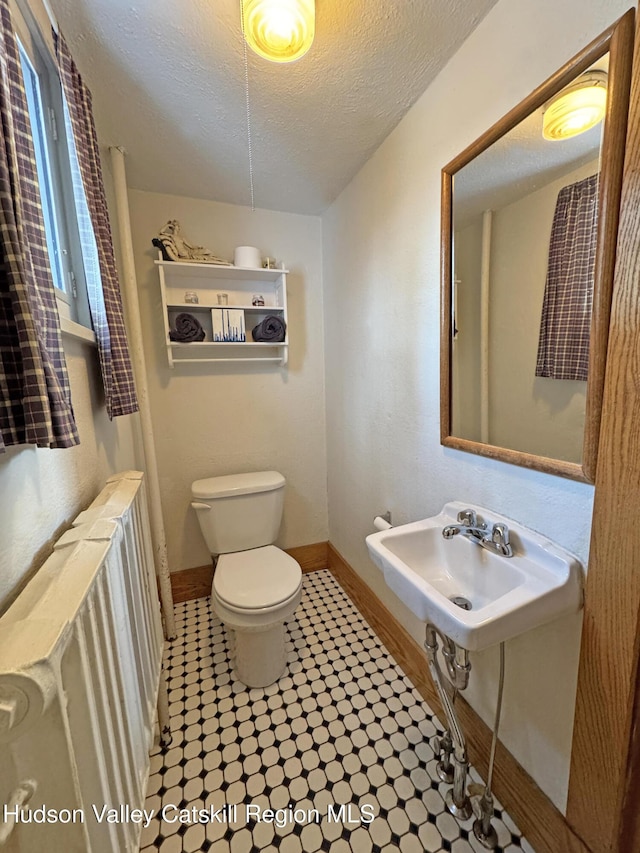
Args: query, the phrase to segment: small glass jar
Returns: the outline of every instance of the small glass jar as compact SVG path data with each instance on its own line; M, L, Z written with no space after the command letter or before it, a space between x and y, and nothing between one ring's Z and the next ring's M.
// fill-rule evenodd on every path
M263 295L261 294L254 294L252 298L252 306L264 306L265 304L265 300Z
M199 304L199 298L197 292L193 291L186 291L184 297L184 302L191 304Z
M217 296L217 304L220 305L228 305L228 294L226 293L218 293Z

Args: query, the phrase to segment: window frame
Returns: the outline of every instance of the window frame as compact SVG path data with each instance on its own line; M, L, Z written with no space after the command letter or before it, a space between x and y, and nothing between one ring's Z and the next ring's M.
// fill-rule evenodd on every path
M64 280L65 290L59 289L54 273L55 294L63 331L84 340L95 339L91 319L76 206L73 189L70 159L71 155L65 120L62 86L51 46L44 37L35 15L27 0L10 0L11 15L20 50L24 53L37 79L41 113L39 117L46 147L47 173L43 178L49 182L46 192L51 196L59 256L57 260ZM51 234L50 227L45 220L48 247L51 255ZM38 157L38 183L43 179L41 162ZM56 259L50 257L52 272ZM28 110L31 118L31 102Z

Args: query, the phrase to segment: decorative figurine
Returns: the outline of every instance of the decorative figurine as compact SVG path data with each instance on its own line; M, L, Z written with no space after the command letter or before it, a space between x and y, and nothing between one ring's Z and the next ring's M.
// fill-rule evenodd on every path
M216 256L206 248L192 244L181 235L181 227L179 221L174 219L168 221L160 231L157 238L152 239L153 245L160 249L165 260L199 263L205 263L219 265L231 266L230 262Z

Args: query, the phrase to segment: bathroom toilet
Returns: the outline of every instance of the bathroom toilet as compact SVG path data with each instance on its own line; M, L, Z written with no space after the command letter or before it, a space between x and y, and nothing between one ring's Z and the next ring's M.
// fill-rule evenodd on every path
M276 681L286 669L285 622L295 611L301 599L302 571L294 559L272 544L278 535L282 516L285 480L277 471L267 471L201 479L192 483L192 506L195 510L209 551L216 560L211 599L214 612L232 633L231 642L236 672L240 681L251 687L264 687Z

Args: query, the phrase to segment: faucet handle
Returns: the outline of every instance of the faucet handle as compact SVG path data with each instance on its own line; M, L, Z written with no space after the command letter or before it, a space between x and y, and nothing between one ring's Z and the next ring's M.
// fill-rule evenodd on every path
M492 533L491 537L493 542L500 543L509 544L509 531L507 525L503 523L495 523L492 529Z
M491 540L496 546L500 553L506 556L513 556L513 551L512 547L510 544L510 536L508 526L503 523L495 523L493 526L491 536Z
M457 516L457 522L465 526L475 528L479 527L481 528L485 526L480 519L479 521L475 511L471 509L466 509L459 512Z

